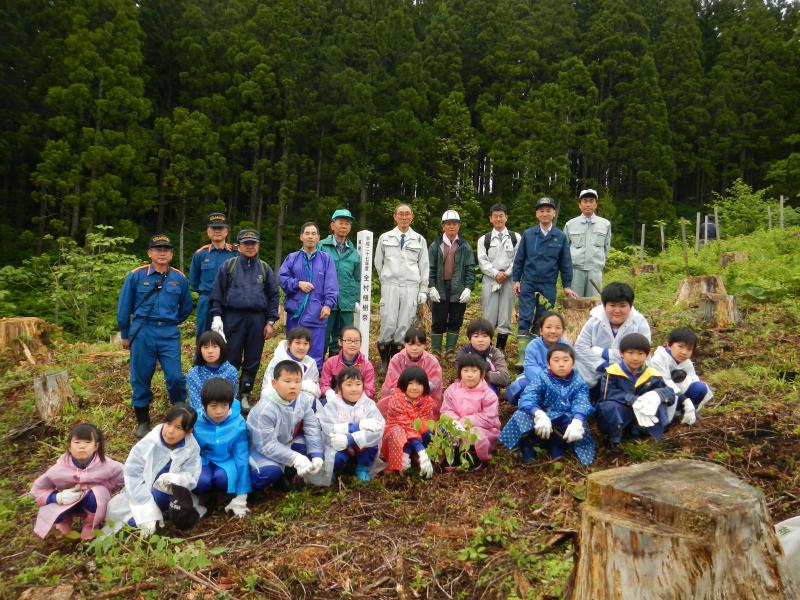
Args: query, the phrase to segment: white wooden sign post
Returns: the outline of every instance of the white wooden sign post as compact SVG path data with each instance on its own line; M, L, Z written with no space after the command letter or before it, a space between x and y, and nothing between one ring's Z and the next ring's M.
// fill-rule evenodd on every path
M361 265L361 276L358 306L359 310L354 314L355 324L361 334L361 345L360 352L368 360L370 337L371 303L372 271L373 237L373 232L366 230L357 232L357 248L360 255Z

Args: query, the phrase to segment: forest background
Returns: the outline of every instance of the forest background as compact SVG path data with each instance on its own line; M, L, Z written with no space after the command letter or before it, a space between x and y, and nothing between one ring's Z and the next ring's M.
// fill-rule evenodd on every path
M783 0L229 0L28 0L4 3L0 11L0 204L0 263L16 264L33 255L62 253L65 235L88 249L97 226L110 226L138 252L152 232L166 232L178 242L174 264L186 268L193 249L203 243L206 213L224 210L235 227L253 226L263 233L262 256L274 264L299 246L294 231L305 220L320 220L324 234L331 209L347 205L357 217L358 227L380 232L392 227L391 208L399 200L413 203L417 226L429 239L437 232L439 215L447 206L461 211L466 239L473 241L488 228L486 211L495 201L509 204L512 226L521 231L532 223L531 201L541 195L553 195L562 207L559 223L577 213L576 194L583 187L601 190L601 213L613 221L616 248L638 242L641 224L665 223L674 236L679 215L692 218L732 192L756 200L759 209L781 195L796 206L800 179L800 4Z

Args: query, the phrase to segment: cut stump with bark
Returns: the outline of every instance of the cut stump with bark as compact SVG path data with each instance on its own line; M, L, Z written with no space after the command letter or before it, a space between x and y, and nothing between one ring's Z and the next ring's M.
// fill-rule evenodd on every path
M701 600L737 599L782 600L798 597L796 584L791 577L768 513L762 492L738 479L735 475L718 465L692 460L665 460L608 470L588 475L587 501L581 506L580 551L571 600L659 600L667 598Z
M646 273L658 273L658 265L654 264L646 263L645 263L632 267L631 272L633 276L637 276Z
M675 305L683 304L690 306L699 306L702 293L725 294L726 290L723 282L720 276L714 275L712 276L695 276L689 277L681 281L677 291Z
M592 296L590 297L568 298L560 298L561 311L565 324L563 336L572 344L574 344L581 330L590 317L590 311L596 306L600 304L600 296Z
M0 319L0 351L8 349L12 352L17 360L24 360L32 364L36 364L37 358L44 359L47 355L46 336L51 326L45 320L35 317L12 317Z
M52 424L59 414L64 403L68 401L74 402L75 396L69 383L68 374L66 370L56 372L48 373L34 379L34 391L37 410L42 420L47 424Z
M719 328L723 328L735 324L739 321L739 313L734 296L725 294L703 293L700 299L700 307L701 319L705 322Z
M749 262L749 256L747 252L743 251L735 251L733 252L727 252L722 254L719 259L719 266L722 268L726 268L729 264L741 262Z

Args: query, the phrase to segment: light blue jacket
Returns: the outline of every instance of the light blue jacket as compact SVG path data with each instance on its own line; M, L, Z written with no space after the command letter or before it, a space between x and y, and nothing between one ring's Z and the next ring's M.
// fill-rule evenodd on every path
M208 465L211 461L226 472L228 483L227 493L243 494L251 492L251 484L249 464L249 452L247 426L245 421L239 413L234 414L232 410L224 421L218 424L211 420L204 411L200 412L192 434L200 446L200 454L203 466Z

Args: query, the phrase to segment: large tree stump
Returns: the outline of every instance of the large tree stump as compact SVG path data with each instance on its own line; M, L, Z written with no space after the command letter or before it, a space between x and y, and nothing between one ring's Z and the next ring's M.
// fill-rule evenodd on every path
M565 322L565 327L564 336L570 343L574 344L582 328L589 318L591 309L600 304L600 296L590 296L592 297L570 298L563 298L559 301L561 306L561 312Z
M761 492L718 465L690 460L665 460L593 473L588 477L587 498L581 509L580 555L573 587L572 600L652 600L675 599L708 600L738 599L770 600L797 598L796 584L791 578Z
M42 420L47 424L51 424L59 414L63 405L67 401L74 401L74 395L68 379L68 375L66 370L56 372L48 373L34 379L34 388L36 408Z
M690 306L698 306L700 303L700 296L704 293L710 293L725 294L726 290L723 282L720 276L712 275L714 276L697 276L689 277L681 281L678 287L675 304L684 304Z
M726 268L729 264L733 263L742 262L746 262L749 260L749 256L747 252L743 251L735 251L733 252L727 252L722 254L719 259L719 264L721 268Z
M725 294L703 293L700 299L700 311L702 320L715 326L720 328L729 326L738 322L739 318L739 314L734 296Z
M36 364L36 358L43 358L47 356L46 335L50 326L47 322L36 317L13 317L0 319L0 351L10 349L17 360L26 360L32 364Z

